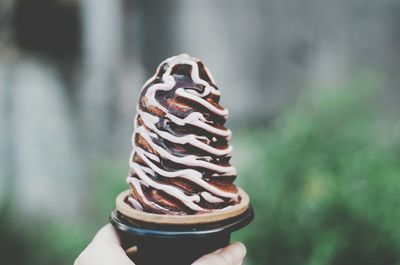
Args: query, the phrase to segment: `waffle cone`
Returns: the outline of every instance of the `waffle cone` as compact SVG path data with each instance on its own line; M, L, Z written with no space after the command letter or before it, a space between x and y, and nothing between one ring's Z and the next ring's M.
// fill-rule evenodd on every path
M226 209L220 210L216 210L212 212L192 215L175 215L157 214L140 211L135 209L128 205L125 201L126 197L129 196L129 190L121 192L116 199L116 209L122 214L130 219L148 223L159 224L183 225L206 224L217 222L238 216L247 210L249 206L249 197L246 192L239 188L239 194L241 198L240 203Z

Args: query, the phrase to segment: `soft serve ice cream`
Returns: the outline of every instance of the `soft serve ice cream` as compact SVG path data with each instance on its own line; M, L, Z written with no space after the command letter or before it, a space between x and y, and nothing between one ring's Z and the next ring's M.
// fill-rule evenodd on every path
M132 140L133 150L129 161L131 170L127 180L131 187L129 195L125 201L133 208L140 211L152 213L175 215L188 215L218 211L230 208L240 202L239 190L233 183L236 177L236 170L229 162L231 155L232 148L229 144L231 131L224 127L228 114L228 110L219 104L220 93L211 74L203 63L199 60L183 54L168 59L160 64L154 76L147 81L143 87L140 95Z

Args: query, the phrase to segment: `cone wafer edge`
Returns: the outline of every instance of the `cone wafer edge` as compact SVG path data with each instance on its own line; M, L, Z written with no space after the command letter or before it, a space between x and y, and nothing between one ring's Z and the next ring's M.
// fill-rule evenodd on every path
M249 205L249 197L246 192L239 188L239 194L241 198L241 202L228 208L229 209L216 210L209 213L205 213L192 215L173 215L157 214L140 211L135 209L128 205L125 201L126 198L129 194L129 190L121 192L116 199L116 209L122 214L130 219L131 219L143 222L158 224L184 225L195 224L204 224L217 222L231 218L239 215L243 213L248 209Z

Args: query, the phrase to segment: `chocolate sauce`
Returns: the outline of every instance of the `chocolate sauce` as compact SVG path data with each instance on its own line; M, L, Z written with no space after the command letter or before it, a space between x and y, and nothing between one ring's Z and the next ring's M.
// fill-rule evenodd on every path
M133 167L130 178L139 181L143 196L132 186L131 197L147 212L170 214L192 214L225 208L239 202L238 190L233 183L236 177L236 172L229 162L231 146L227 143L231 132L224 126L227 116L227 110L219 104L220 93L203 63L196 59L182 55L168 59L159 66L155 75L143 88L139 100L139 110L134 135L134 149L131 162ZM154 181L146 184L146 179ZM135 204L129 204L135 208Z

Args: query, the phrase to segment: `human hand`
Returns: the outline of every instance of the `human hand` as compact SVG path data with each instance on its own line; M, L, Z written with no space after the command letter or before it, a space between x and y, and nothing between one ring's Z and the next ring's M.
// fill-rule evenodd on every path
M209 254L205 255L193 263L192 265L241 265L246 254L246 250L245 246L241 243L237 242L232 244L228 246L217 250Z
M108 224L99 231L91 242L75 261L74 265L135 265L129 258L121 246L118 236L111 224ZM241 265L246 252L246 250L243 244L239 243L235 243L206 255L194 262L193 265Z

